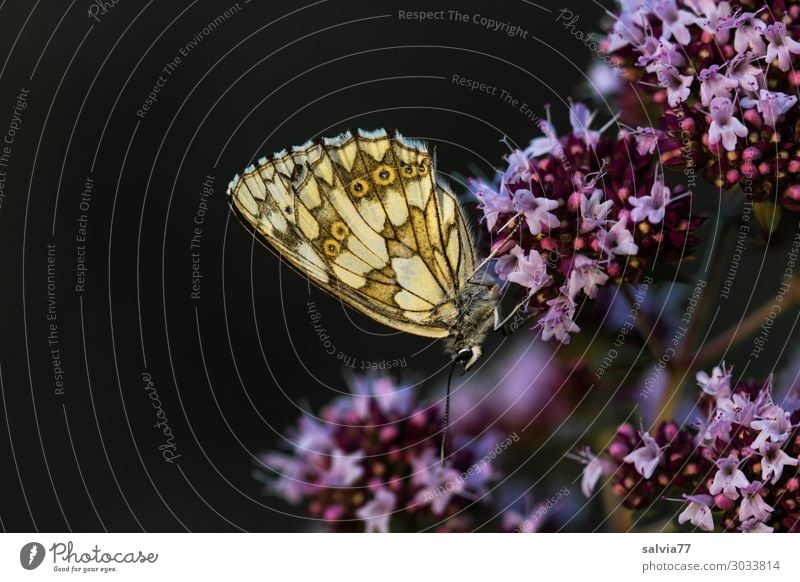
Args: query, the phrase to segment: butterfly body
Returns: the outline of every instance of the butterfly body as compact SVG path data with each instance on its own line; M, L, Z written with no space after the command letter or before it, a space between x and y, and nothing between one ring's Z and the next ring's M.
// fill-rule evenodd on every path
M436 180L432 157L423 143L381 130L370 132L360 131L305 144L260 160L232 180L227 193L238 216L257 238L315 284L376 321L399 330L426 337L443 338L448 349L469 368L481 355L481 343L490 328L499 293L492 283L474 282L476 259L474 240L456 196Z

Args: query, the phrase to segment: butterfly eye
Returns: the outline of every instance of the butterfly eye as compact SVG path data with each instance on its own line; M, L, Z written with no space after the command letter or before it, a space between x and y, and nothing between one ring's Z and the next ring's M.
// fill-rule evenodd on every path
M381 186L386 186L390 184L394 181L395 177L394 169L386 165L381 165L373 174L373 181L377 184Z
M420 176L427 176L428 172L428 166L423 162L418 165L417 170L417 174Z
M358 198L365 196L369 190L370 186L368 182L362 178L358 178L351 183L349 188L352 196Z
M402 173L404 177L409 178L413 178L416 176L417 172L416 167L411 165L403 165L402 169Z
M323 244L323 250L326 255L330 257L336 257L339 253L341 247L338 241L331 239L326 239Z
M468 348L461 348L458 352L455 358L457 362L464 363L469 362L473 357L473 353L472 349Z

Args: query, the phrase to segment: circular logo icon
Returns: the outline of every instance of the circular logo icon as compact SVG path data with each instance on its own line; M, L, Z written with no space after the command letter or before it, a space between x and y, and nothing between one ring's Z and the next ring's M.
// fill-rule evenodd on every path
M45 549L43 545L37 542L29 542L23 546L20 552L20 562L23 568L27 570L32 570L41 565L45 557Z

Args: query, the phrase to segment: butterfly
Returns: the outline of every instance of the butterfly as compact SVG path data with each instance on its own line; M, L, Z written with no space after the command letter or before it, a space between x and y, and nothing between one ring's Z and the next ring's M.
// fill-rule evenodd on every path
M470 368L482 354L481 346L490 327L498 302L499 289L493 283L473 280L476 270L476 244L460 203L448 187L437 179L432 157L424 143L382 130L347 132L335 137L312 141L258 161L233 178L227 192L233 210L258 239L316 285L372 319L393 328L420 336L443 339L454 360Z

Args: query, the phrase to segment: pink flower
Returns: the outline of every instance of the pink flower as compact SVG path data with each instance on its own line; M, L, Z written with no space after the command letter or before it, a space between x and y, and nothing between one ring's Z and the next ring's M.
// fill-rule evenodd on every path
M575 255L569 277L568 294L574 299L578 292L582 291L590 298L595 298L597 294L597 290L599 286L604 286L609 279L608 275L599 267L598 262L579 253Z
M556 215L550 212L559 207L559 201L541 197L535 197L533 193L528 190L518 190L515 194L514 201L517 211L523 213L527 224L531 234L539 234L546 230L548 231L559 226L560 222Z
M751 49L756 55L761 56L765 54L765 46L763 41L762 34L766 26L764 22L757 18L755 13L748 12L742 14L735 19L734 25L736 30L734 41L734 48L739 53L743 53Z
M426 461L429 465L427 482L414 498L413 503L422 506L429 505L434 516L442 515L447 508L454 496L463 494L465 490L465 482L461 477L460 473L450 468L442 468L438 465L438 461L433 454Z
M476 195L481 202L481 208L484 212L487 225L490 229L493 229L500 214L508 213L513 211L513 202L510 196L503 192L497 192L483 183L479 181Z
M323 482L325 486L332 487L345 487L349 486L358 480L362 475L364 470L361 464L363 457L363 453L358 451L348 454L340 449L335 448L331 453L331 464L329 469L323 477Z
M738 514L740 522L744 522L751 518L754 518L762 522L768 519L774 508L765 502L760 493L761 485L761 481L753 481L743 492L743 496L740 505Z
M731 10L730 3L726 1L718 2L715 0L697 0L698 9L704 14L705 18L698 20L698 24L705 30L715 35L715 40L720 44L726 44L729 39L729 31L732 26Z
M642 22L642 18L638 11L622 11L620 15L616 17L616 21L613 27L608 51L612 52L629 45L638 46L643 42L645 35L641 28Z
M734 109L732 101L726 97L716 97L711 100L711 105L710 112L712 120L709 129L709 143L713 145L722 142L724 148L729 151L733 151L736 147L737 138L746 136L748 132L746 127L740 120L733 116Z
M745 98L741 100L742 106L746 108L750 108L754 107L761 113L765 123L772 127L776 127L779 116L783 115L797 103L797 96L788 94L761 89L759 95L758 99Z
M606 253L620 255L635 255L638 251L638 247L634 241L632 233L627 229L627 216L623 215L622 218L607 231L599 231L598 236L599 242Z
M614 204L613 200L609 200L603 201L604 193L602 189L595 189L588 199L585 193L580 193L580 204L581 218L580 233L588 233L598 227L604 227L607 221L608 214Z
M324 521L330 530L351 530L362 525L368 531L388 531L391 512L396 512L391 526L398 531L416 530L429 524L431 519L448 520L448 528L466 528L475 512L462 511L477 498L485 508L492 505L488 495L489 481L497 475L485 455L496 440L480 443L471 439L455 424L451 427L451 440L460 445L442 469L439 464L439 435L442 424L442 409L434 403L417 401L410 387L398 387L388 376L359 376L352 380L352 394L338 397L318 414L321 421L302 421L287 431L293 443L288 453L271 452L262 456L263 467L271 473L256 472L256 477L267 485L268 490L295 504L301 504L310 518ZM480 479L460 477L481 462ZM468 500L450 494L449 490L460 490L470 487ZM422 490L430 494L425 502L414 507L414 501ZM449 483L441 496L433 485L442 483L443 477Z
M588 498L592 495L597 483L602 476L611 474L613 471L613 464L609 459L593 454L590 448L586 447L583 452L579 457L581 461L587 463L582 473L581 490L584 496Z
M506 156L508 167L503 176L503 184L507 185L512 178L516 181L528 182L531 176L530 163L529 158L521 150L515 150Z
M691 37L687 25L696 24L698 20L696 16L685 10L677 8L676 0L654 0L652 3L652 11L663 21L663 27L662 38L667 39L671 36L682 45L689 44Z
M599 137L599 132L595 131L589 129L592 122L597 112L591 112L583 103L577 102L570 105L569 117L573 130L573 134L584 141L587 146L591 146L595 145Z
M547 264L538 251L531 249L526 257L521 250L517 255L518 259L516 269L507 275L507 279L529 289L528 294L533 294L544 286L550 283L551 279L547 269Z
M759 80L762 76L762 72L760 68L753 64L756 56L749 52L742 54L738 54L729 61L727 71L728 76L732 79L736 81L741 89L749 93L754 93L758 92L760 84Z
M657 178L652 185L649 195L629 198L630 204L634 207L631 213L631 217L634 222L639 222L646 219L653 224L657 224L663 221L665 210L670 201L670 190L664 183L662 178Z
M637 151L641 156L650 155L654 153L658 145L658 141L664 132L651 127L638 127L635 134L637 146Z
M779 68L783 71L788 71L791 67L791 60L790 53L795 54L800 54L800 44L787 35L786 26L781 22L776 22L764 28L764 33L769 41L766 52L766 62L771 63L777 58Z
M499 278L523 289L520 311L537 322L543 338L560 337L566 341L565 330L579 330L574 318L575 304L584 297L594 297L597 287L612 281L636 285L649 266L663 257L670 261L679 259L697 245L696 230L704 220L690 214L691 204L673 203L692 195L680 186L670 191L662 179L654 189L651 175L658 159L650 153L640 153L646 138L655 147L662 136L660 132L641 130L639 134L623 131L616 137L603 136L589 128L594 114L581 104L575 102L570 109L573 132L562 138L554 138L549 121L540 123L550 139L534 140L526 155L546 154L528 164L516 153L507 158L508 166L500 171L499 195L484 187L478 192L496 261L495 270ZM634 199L633 206L651 204L646 213L653 219L660 217L657 228L632 227L629 200Z
M678 69L672 66L663 66L656 71L658 79L659 85L667 90L668 102L671 107L676 107L687 100L689 96L693 77L686 75L681 75Z
M389 521L397 499L396 495L388 489L381 487L375 493L373 499L361 507L355 512L356 516L366 522L366 532L374 532L389 533Z
M580 329L574 321L575 306L574 302L569 296L562 293L555 298L547 301L549 309L539 321L537 325L542 328L542 339L546 341L553 337L565 344L570 343L570 338L569 334L578 332Z
M731 456L717 460L716 464L718 468L709 491L713 496L722 493L727 497L734 500L739 497L739 492L737 489L746 489L750 484L743 472L739 468L739 461L735 456Z
M759 451L762 455L761 463L762 467L762 477L765 482L777 483L781 477L785 466L798 466L798 459L790 457L786 452L782 450L780 443L767 441L760 446Z
M679 525L688 521L694 525L706 531L713 531L714 527L713 517L710 507L713 503L713 498L709 495L684 495L684 498L689 502L687 507L678 517Z
M721 366L714 367L710 376L706 372L701 370L696 373L696 377L697 383L704 393L708 394L716 398L728 398L731 394L730 380L731 378L731 369L726 370L724 361Z
M514 245L514 247L507 253L498 258L495 264L495 272L500 280L507 280L508 275L512 272L517 269L519 261L525 257L525 251L518 245Z
M792 427L788 414L780 408L776 406L759 414L759 418L753 420L749 423L751 428L760 432L752 444L752 449L760 449L769 439L774 443L783 442L789 437Z
M772 533L774 530L774 528L765 524L759 520L755 518L751 518L745 522L740 525L739 530L745 533Z
M633 451L623 458L624 462L633 464L638 473L647 480L651 477L662 458L662 451L655 439L651 437L647 432L640 433L643 444L643 446Z
M738 86L738 82L721 74L719 65L712 65L700 72L699 76L700 82L700 92L701 102L704 106L708 106L713 98L719 96L730 98L732 93Z
M557 155L561 148L559 141L552 124L548 121L542 120L538 125L544 134L543 137L533 138L530 142L528 148L524 149L524 154L529 158L533 159L546 154L551 155Z

